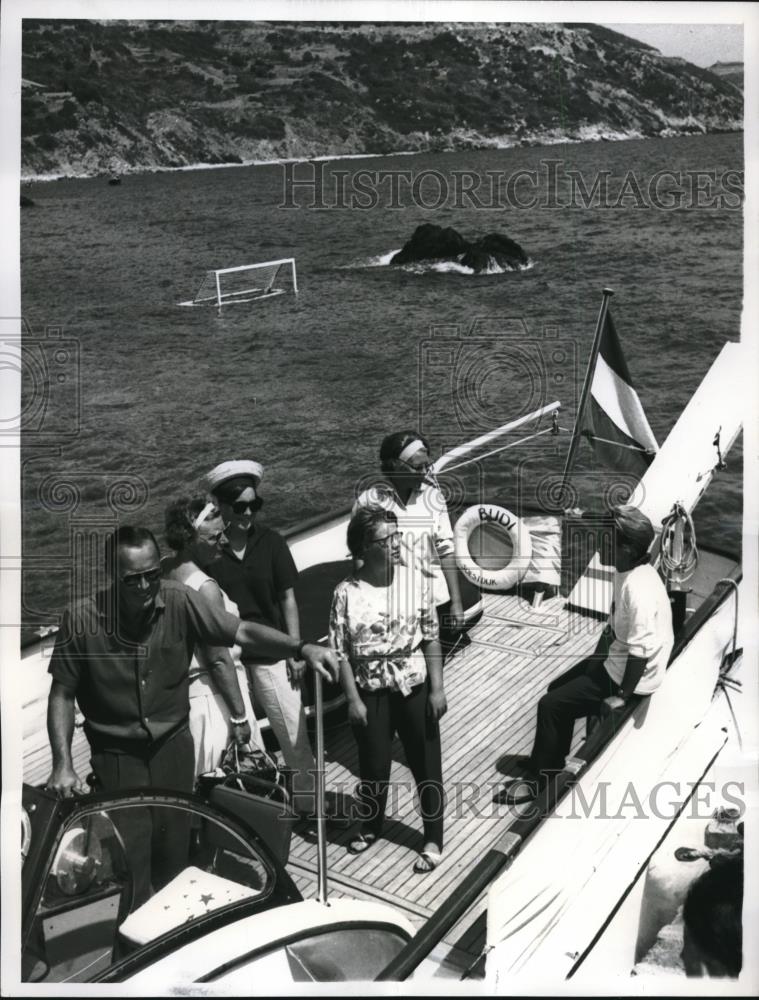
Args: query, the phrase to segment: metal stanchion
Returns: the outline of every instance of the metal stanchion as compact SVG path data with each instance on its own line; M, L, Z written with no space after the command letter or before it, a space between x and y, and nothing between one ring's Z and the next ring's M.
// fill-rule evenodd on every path
M316 791L318 875L317 899L322 903L327 903L327 853L325 803L325 768L322 677L316 672L315 677L315 711L316 733Z

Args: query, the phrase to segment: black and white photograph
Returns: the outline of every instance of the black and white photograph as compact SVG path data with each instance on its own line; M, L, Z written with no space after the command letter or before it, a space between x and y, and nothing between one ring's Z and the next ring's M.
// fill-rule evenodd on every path
M0 16L2 264L0 271L0 703L2 710L2 993L9 996L416 995L750 996L759 993L759 959L750 945L759 924L758 431L757 14L751 3L305 2L7 0Z

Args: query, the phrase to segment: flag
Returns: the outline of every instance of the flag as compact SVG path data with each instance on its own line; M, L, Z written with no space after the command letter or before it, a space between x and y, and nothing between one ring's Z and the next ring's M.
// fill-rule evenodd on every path
M633 474L640 479L653 459L658 447L633 384L610 313L607 310L588 400L581 418L580 433L588 439L599 461L614 471Z

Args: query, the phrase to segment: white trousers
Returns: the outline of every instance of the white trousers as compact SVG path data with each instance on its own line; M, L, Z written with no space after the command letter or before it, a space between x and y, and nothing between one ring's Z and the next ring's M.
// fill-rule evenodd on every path
M219 765L223 754L231 740L230 713L224 699L215 686L211 677L206 671L192 678L189 689L190 706L189 725L193 739L195 754L195 776L212 771ZM237 665L238 681L246 714L251 727L251 743L263 749L263 741L250 699L246 673L242 665Z
M294 690L288 678L286 660L270 665L248 665L247 669L255 698L264 710L280 746L286 766L293 771L293 805L296 810L312 813L315 808L315 763L308 734L306 718L299 688Z

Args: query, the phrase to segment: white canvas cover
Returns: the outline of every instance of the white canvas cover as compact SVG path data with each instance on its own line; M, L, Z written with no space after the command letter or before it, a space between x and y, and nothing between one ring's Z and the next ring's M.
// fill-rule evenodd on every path
M727 712L723 700L716 700L708 722L702 722L712 706L712 695L724 653L731 648L734 613L734 600L728 599L671 666L660 689L638 707L614 741L578 782L582 795L571 792L522 849L510 868L492 885L488 896L487 977L494 991L513 991L513 976L550 980L554 987L566 976L644 864L670 823L677 802L684 801L726 739ZM678 787L663 786L650 798L652 791L666 779ZM595 797L604 789L605 807Z

